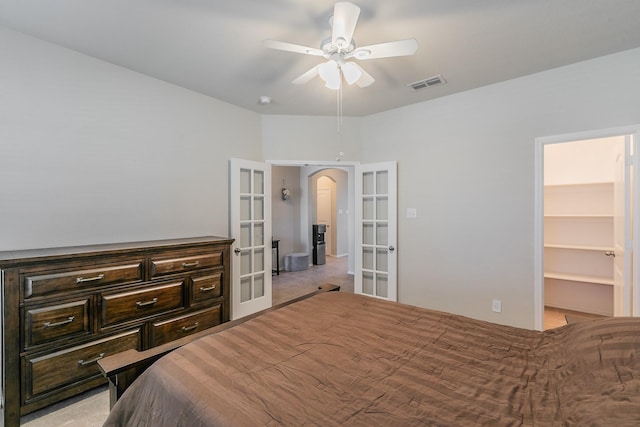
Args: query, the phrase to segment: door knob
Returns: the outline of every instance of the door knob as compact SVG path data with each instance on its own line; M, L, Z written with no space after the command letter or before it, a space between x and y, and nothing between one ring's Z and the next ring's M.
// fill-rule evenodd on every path
M396 249L395 248L394 246L389 246L389 251L392 252Z
M611 251L606 251L605 254L606 256L610 256L615 257L615 252Z
M237 248L235 250L234 248L234 252L237 256L238 255L241 253L241 249Z

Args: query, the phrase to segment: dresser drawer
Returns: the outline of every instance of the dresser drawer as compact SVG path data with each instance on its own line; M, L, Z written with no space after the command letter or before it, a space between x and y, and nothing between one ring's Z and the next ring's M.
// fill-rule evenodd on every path
M58 292L66 292L117 284L122 284L138 282L143 280L143 261L141 260L130 264L122 265L97 266L90 268L80 270L60 272L39 272L33 275L26 274L24 278L24 298L36 297L50 294Z
M218 297L222 296L222 271L215 271L192 277L192 302L195 303L205 302Z
M140 349L140 330L136 329L83 345L37 357L31 357L27 356L23 358L23 367L25 371L25 388L23 397L25 402L37 395L94 377L98 377L102 374L96 362L103 357L130 349Z
M125 292L102 296L101 325L103 327L127 321L144 318L149 316L184 307L184 289L185 285L184 281L181 281Z
M204 254L185 257L179 257L163 259L152 259L151 270L152 277L164 276L165 275L174 274L209 268L220 267L223 265L223 251L221 250Z
M56 305L25 309L24 323L25 345L26 348L49 341L66 337L91 333L90 319L89 315L91 304L91 300L87 298L80 300Z
M222 321L221 315L222 311L220 305L218 305L207 309L198 311L184 316L163 321L155 322L152 324L150 336L150 346L152 347L166 343L220 324Z

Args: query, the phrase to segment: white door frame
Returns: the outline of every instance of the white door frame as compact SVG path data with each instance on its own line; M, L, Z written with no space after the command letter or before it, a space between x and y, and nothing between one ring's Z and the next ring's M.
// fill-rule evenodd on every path
M633 241L632 248L633 253L632 262L633 277L631 283L633 300L626 303L631 305L632 315L640 317L640 274L639 270L640 246L640 155L639 151L640 125L630 126L543 137L535 138L534 173L534 307L534 327L539 330L543 330L544 302L544 276L543 267L544 233L544 146L548 144L595 139L633 134L633 176L631 185L633 193L632 220L634 224L632 237Z

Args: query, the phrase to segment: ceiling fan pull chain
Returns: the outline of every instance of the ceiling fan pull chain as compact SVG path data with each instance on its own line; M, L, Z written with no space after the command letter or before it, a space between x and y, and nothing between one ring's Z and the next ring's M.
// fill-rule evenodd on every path
M337 120L338 152L338 156L335 160L340 161L344 153L342 148L343 142L343 135L342 131L343 125L343 95L342 74L341 77L341 83L336 95L337 97Z
M340 136L341 132L341 112L342 86L341 84L336 94L337 120L337 131Z

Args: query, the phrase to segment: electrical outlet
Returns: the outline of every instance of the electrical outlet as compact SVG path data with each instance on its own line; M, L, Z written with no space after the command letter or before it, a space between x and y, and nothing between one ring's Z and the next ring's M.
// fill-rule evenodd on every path
M417 209L415 208L407 208L407 210L406 217L412 219L417 218Z
M500 313L501 311L501 300L497 299L493 299L492 302L492 311L495 312Z

